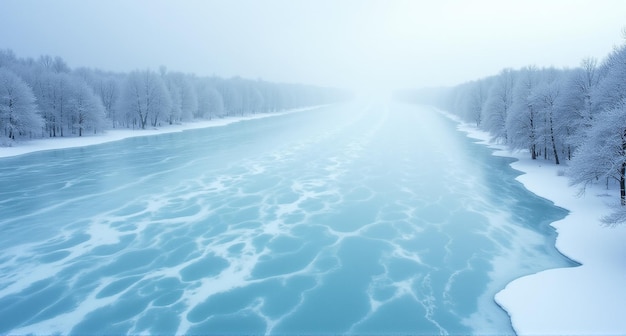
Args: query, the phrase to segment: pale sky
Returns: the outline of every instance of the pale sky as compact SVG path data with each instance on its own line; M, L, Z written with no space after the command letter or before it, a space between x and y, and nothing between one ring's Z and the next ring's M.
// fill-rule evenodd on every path
M168 69L201 75L240 76L245 78L361 89L393 88L417 88L427 86L449 86L495 74L505 67L517 68L533 64L539 66L576 67L584 57L604 58L616 45L624 43L622 31L626 24L626 0L356 0L60 0L0 0L0 48L13 50L18 57L37 57L42 54L63 57L72 68L83 66L123 72L166 65Z

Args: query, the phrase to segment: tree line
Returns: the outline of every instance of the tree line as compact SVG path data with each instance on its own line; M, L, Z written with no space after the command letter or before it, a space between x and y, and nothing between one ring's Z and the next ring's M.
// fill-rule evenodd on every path
M620 190L620 204L614 213L603 218L604 223L611 224L626 222L626 44L615 48L601 63L594 59L584 59L578 67L572 69L540 68L531 65L520 69L504 69L499 74L447 88L398 91L395 95L398 99L409 102L435 105L452 113L490 134L492 141L506 145L513 150L526 150L532 159L550 160L556 164L566 164L566 173L572 185L581 186L581 192L594 183L617 184Z
M62 58L43 55L38 58L19 58L10 50L0 50L0 145L10 145L15 141L35 138L81 136L87 133L96 133L113 128L142 129L187 121L272 112L306 106L333 103L347 98L347 93L338 89L296 84L272 83L260 80L250 80L237 77L226 79L218 77L200 77L190 74L169 71L163 66L158 71L148 70L139 70L128 73L116 73L88 68L71 69Z

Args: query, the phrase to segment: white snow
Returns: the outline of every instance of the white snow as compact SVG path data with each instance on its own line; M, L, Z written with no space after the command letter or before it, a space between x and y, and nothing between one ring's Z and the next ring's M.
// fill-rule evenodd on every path
M220 118L209 120L197 121L176 125L168 125L161 127L142 130L120 129L114 129L108 130L103 134L90 135L79 137L50 138L30 140L14 143L12 147L0 147L0 158L20 155L38 151L68 148L87 146L100 144L124 139L134 137L155 135L169 133L181 132L187 130L221 126L246 120L265 118L282 115L290 113L316 109L324 105L293 109L274 113L263 113L238 117L232 117Z
M548 161L530 159L528 152L511 152L504 147L489 142L489 135L468 124L459 123L458 129L467 133L468 137L479 139L484 144L496 149L495 155L511 157L519 160L510 165L524 174L516 178L530 191L553 202L571 212L563 219L551 224L557 231L556 247L562 254L582 264L577 267L548 270L514 280L495 296L496 302L504 308L510 316L514 330L520 335L607 335L626 334L626 225L607 227L599 219L611 212L610 206L618 201L619 190L608 190L602 182L588 189L581 196L579 187L569 187L565 166L558 166Z

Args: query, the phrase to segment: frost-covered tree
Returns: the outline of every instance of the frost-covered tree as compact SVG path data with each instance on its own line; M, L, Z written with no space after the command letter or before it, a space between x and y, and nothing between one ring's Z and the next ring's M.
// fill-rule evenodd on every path
M39 133L42 123L41 117L37 114L37 109L35 103L35 98L30 87L14 73L4 68L0 68L0 128L5 136L13 140L20 136L30 135Z
M618 48L616 48L607 58L600 67L598 83L595 87L591 95L591 103L593 111L603 111L612 109L621 104L626 97L626 44Z
M119 115L117 110L120 94L123 76L122 75L85 68L80 68L73 71L75 74L82 79L89 85L93 92L100 100L105 112L105 118L108 122L111 128L115 128L124 124L124 119Z
M279 96L278 87L269 83L265 83L261 85L263 85L263 89L265 100L266 108L268 112L277 112L280 108Z
M94 93L92 89L84 82L76 80L71 97L68 103L68 117L71 127L72 133L82 136L86 130L90 130L95 133L105 127L105 109L102 103Z
M196 87L193 85L191 75L183 75L178 78L179 82L181 98L181 120L192 120L198 109L198 101Z
M56 73L69 73L71 70L67 64L62 58L57 56L53 57L49 55L42 55L39 59L39 64L45 68L48 71Z
M265 99L259 89L259 81L252 81L244 80L239 78L237 81L237 85L239 89L242 93L242 109L244 113L257 113L265 111Z
M85 130L91 130L95 132L104 129L104 108L102 102L98 99L93 90L82 78L87 78L84 73L74 74L63 72L44 71L38 79L35 91L41 115L44 120L44 131L51 137L74 135L82 136Z
M552 156L556 164L560 164L559 152L563 145L564 139L563 129L559 124L555 122L560 111L559 100L563 81L559 74L553 69L544 70L543 81L533 89L529 97L529 101L535 111L538 121L542 122L536 127L536 143L543 144L542 152L545 160Z
M51 72L47 70L41 73L37 81L37 85L34 90L39 106L40 112L44 121L45 132L50 137L65 136L67 125L71 125L68 118L68 104L72 94L73 85L71 76L66 73Z
M493 140L504 143L508 143L508 137L506 127L507 116L511 107L513 98L512 92L515 79L515 75L512 69L505 69L495 78L489 90L483 111L484 115L482 119L484 123L484 129L492 135Z
M197 112L195 117L200 118L211 119L217 117L223 117L224 111L224 106L222 98L220 94L212 85L203 83L198 85L197 91L198 93L198 107Z
M18 62L17 58L12 50L8 49L0 49L0 67L10 68L16 66L14 65Z
M573 152L580 144L584 143L586 134L591 125L593 119L593 115L598 112L592 108L591 96L597 85L599 80L597 68L597 61L594 59L586 59L582 62L580 67L567 72L562 80L562 84L561 93L557 99L559 108L559 112L555 117L555 122L557 126L564 133L564 137L563 141L567 148L567 155L570 159Z
M624 106L608 110L603 112L598 115L588 133L586 142L579 147L572 160L569 172L570 180L572 185L580 185L584 188L588 185L593 183L599 179L608 178L618 181L620 188L620 198L622 206L626 205L626 101Z
M488 95L488 90L490 83L490 78L480 80L476 81L469 87L467 94L467 105L465 114L467 119L472 120L476 125L476 127L481 128L482 126L483 109Z
M236 79L224 80L217 82L217 89L222 97L224 108L225 113L227 116L244 115L243 102L243 97L239 84L242 82L235 78Z
M167 111L167 115L166 119L170 125L180 120L182 116L180 87L177 84L171 77L172 76L167 76L162 76L169 95L171 104L169 110Z
M296 100L296 94L295 90L291 90L289 86L285 84L277 84L278 94L278 109L280 110L291 109L297 105Z
M531 100L531 95L539 82L539 71L533 66L524 68L518 73L512 92L512 98L510 108L506 114L506 133L508 137L508 145L514 149L528 149L533 160L537 158L537 145L538 139L537 128L539 123L536 103Z
M192 82L192 78L188 75L180 73L168 73L164 75L162 74L171 99L171 106L169 116L169 122L170 124L184 120L192 120L198 109L198 99L196 89Z
M45 55L35 58L19 59L9 50L0 50L0 69L9 71L22 80L34 95L34 104L43 126L29 130L30 136L53 137L82 135L89 131L98 131L106 127L139 127L144 128L148 125L156 126L196 118L210 118L228 115L242 115L338 101L345 98L342 92L332 89L301 85L268 83L260 80L248 80L237 77L229 79L212 78L199 78L192 74L168 73L166 68L162 67L160 75L150 70L132 72L128 74L104 72L96 69L82 68L72 70L62 58ZM16 119L3 112L2 131L17 137L20 133L11 132L15 125L7 123Z
M488 79L483 79L481 80L473 81L459 85L446 93L447 101L448 101L445 108L451 112L457 115L464 121L473 123L478 127L482 127L482 117L484 105L487 97L488 83Z
M122 121L117 108L121 92L121 88L122 84L119 76L110 74L104 74L99 76L93 85L94 91L101 100L105 111L106 117L113 128L117 127Z
M143 71L134 71L128 74L124 84L120 100L120 109L126 112L129 117L133 119L133 127L137 124L141 129L145 129L147 125L151 122L153 126L157 126L161 116L166 115L170 108L171 102L168 92L160 76L156 73L149 70Z

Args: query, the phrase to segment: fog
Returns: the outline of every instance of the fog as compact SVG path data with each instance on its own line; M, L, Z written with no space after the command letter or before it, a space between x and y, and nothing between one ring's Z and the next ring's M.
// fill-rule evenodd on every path
M333 86L370 92L388 89L452 85L494 74L507 67L515 68L532 64L539 66L575 67L586 57L603 57L622 41L622 29L626 22L626 0L554 0L508 1L488 0L466 1L358 0L273 0L185 1L126 0L103 1L65 0L46 1L26 0L16 1L0 0L0 48L10 48L20 57L37 57L42 54L61 56L72 67L84 66L123 72L166 65L168 69L201 75L236 76L273 81Z

